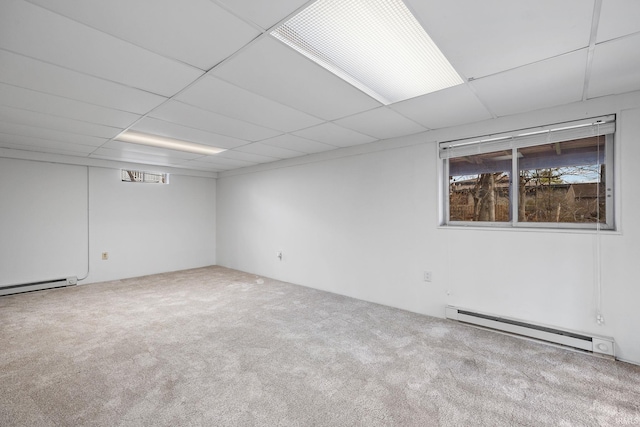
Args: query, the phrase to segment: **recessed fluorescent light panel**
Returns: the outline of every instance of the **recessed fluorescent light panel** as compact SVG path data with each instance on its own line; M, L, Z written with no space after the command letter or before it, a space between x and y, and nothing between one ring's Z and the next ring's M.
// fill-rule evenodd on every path
M318 0L271 32L272 36L296 50L343 79L386 105L464 83L462 79L401 0Z
M115 137L116 140L155 147L183 151L205 155L213 155L227 150L219 148L165 137L130 131L126 131Z

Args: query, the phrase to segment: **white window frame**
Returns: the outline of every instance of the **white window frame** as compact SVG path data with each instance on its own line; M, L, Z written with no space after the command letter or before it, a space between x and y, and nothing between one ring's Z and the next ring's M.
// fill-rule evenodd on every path
M592 230L615 230L615 164L614 153L615 115L599 117L516 131L507 133L490 135L484 137L440 142L438 148L441 165L440 183L442 182L440 204L441 217L440 226L516 228L542 228ZM604 157L605 161L606 205L606 223L530 222L518 222L518 192L514 185L518 185L518 162L517 149L602 135L606 136ZM451 221L449 208L450 194L449 159L452 158L508 150L512 150L509 190L511 220L507 222L489 221Z

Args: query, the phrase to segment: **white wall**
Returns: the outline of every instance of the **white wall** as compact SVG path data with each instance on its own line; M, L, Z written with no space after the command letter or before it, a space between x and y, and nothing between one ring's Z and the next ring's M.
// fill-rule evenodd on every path
M640 311L636 306L640 298L640 288L637 284L640 235L636 212L640 212L635 160L640 158L640 95L636 93L495 120L326 154L221 174L218 180L218 264L434 316L444 317L444 307L448 304L555 326L615 337L619 359L640 363ZM604 326L596 324L595 247L598 238L594 232L527 231L443 228L438 226L438 161L435 141L541 125L618 112L618 133L616 137L619 231L601 236ZM433 271L433 283L422 282L422 271ZM284 252L283 262L275 256L278 249Z
M63 279L86 272L87 234L87 167L73 166L0 158L0 286L28 283L49 280Z
M0 222L2 234L0 238L0 285L26 283L72 276L83 277L89 272L88 277L81 284L212 265L216 263L216 180L212 178L172 174L169 185L126 183L120 181L120 168L91 167L4 158L0 158ZM109 252L109 260L101 260L101 252ZM87 213L87 188L90 209ZM87 241L87 217L89 222Z
M216 215L215 205L216 193L216 179L178 175L171 175L169 185L160 185L120 182L120 169L90 168L90 222L91 228L90 243L90 274L86 282L102 281L212 265L216 264L216 237L215 233ZM109 252L109 259L105 262L101 258L102 252Z

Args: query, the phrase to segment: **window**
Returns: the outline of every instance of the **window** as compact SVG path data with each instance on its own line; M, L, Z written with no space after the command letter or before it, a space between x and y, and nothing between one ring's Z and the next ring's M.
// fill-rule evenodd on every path
M487 225L515 227L595 228L613 229L613 136L615 129L615 116L600 118L501 135L483 139L444 142L439 145L440 156L443 161L445 192L444 221L445 225Z
M121 180L124 182L156 183L159 184L168 184L169 180L167 179L169 178L168 174L158 173L154 173L142 171L126 170L123 169L121 172Z

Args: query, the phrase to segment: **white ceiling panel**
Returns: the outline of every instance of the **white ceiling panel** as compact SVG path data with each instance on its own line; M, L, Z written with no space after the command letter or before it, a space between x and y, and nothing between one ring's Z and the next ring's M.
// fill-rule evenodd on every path
M603 0L598 28L597 39L598 43L631 34L636 32L640 32L640 1L636 0Z
M259 35L259 31L209 0L192 0L186 1L164 0L57 0L53 2L49 0L28 0L31 2L151 51L190 64L203 70L208 70Z
M183 151L165 149L156 147L113 140L105 143L100 148L122 151L128 151L140 153L146 153L158 156L168 156L175 159L181 159L190 160L202 157L202 154L196 154Z
M217 167L232 168L244 167L258 164L257 162L253 162L242 160L220 157L220 154L209 156L204 156L193 161L195 162L204 163L213 163Z
M5 84L0 83L0 104L11 107L57 116L69 118L86 122L124 128L130 125L141 116L140 115L98 106L70 99Z
M375 141L377 139L374 138L337 125L332 123L324 123L310 128L295 132L294 134L300 137L309 139L328 144L334 145L340 147L344 147L366 143Z
M640 90L640 34L596 45L594 53L588 93L589 97L594 97Z
M230 150L219 153L213 158L217 159L219 158L226 158L234 160L238 160L255 163L265 163L272 162L278 160L278 158L251 153L247 153L234 150Z
M87 155L96 149L92 146L59 141L37 138L26 136L19 136L2 133L0 133L0 146L8 148L30 149L35 151L39 148L44 148L62 151L66 153L73 153L76 155Z
M9 123L0 121L0 133L29 137L47 140L52 140L96 147L105 143L108 139L96 137L65 132L48 129L26 125L13 123Z
M165 96L173 95L202 74L201 70L159 55L76 22L22 0L3 0L0 15L0 48L15 52L47 62Z
M322 120L260 96L218 79L207 76L178 95L176 99L184 102L210 111L265 127L281 131L288 132L308 127L322 122Z
M164 97L87 75L12 53L0 49L0 81L8 84L85 102L119 110L142 114L157 106L166 100Z
M87 154L74 151L70 151L53 147L42 146L20 145L5 144L0 141L0 148L20 150L24 151L42 153L62 155L68 156L81 157L88 157Z
M0 106L0 121L25 125L84 135L106 138L111 138L121 132L121 129L59 117L49 115L35 112L3 106Z
M587 48L583 50L519 68L470 82L475 88L479 96L496 115L501 116L580 101L583 93L585 74L585 66L587 59Z
M169 101L150 113L149 116L195 128L248 141L257 141L275 136L281 134L281 132L228 117L209 111L205 110L177 101Z
M307 139L290 134L285 134L262 141L261 142L265 144L301 152L309 154L332 150L339 147Z
M296 157L306 154L301 152L278 147L258 142L256 143L252 143L235 149L235 151L247 153L257 154L265 156L272 157L280 159Z
M213 74L227 81L273 100L326 120L331 120L379 107L380 103L290 48L271 37L264 37L213 71Z
M212 163L203 162L196 160L181 161L177 163L177 167L184 169L190 169L195 170L215 172L219 172L230 169L233 169L233 167L226 167Z
M588 46L594 5L594 0L562 0L514 1L492 0L479 1L421 0L407 0L428 33L457 71L467 78L478 78L583 48Z
M286 17L309 1L310 0L272 0L268 1L262 0L219 0L219 3L223 4L236 12L244 18L258 25L264 29L268 29Z
M379 139L385 139L413 134L425 131L424 127L394 111L386 107L381 107L376 109L354 115L335 121L335 123L342 126L373 137Z
M232 148L246 144L247 142L242 140L208 132L152 118L144 118L130 129L142 132L171 138L203 144L220 148Z
M153 155L146 153L142 153L120 150L116 150L104 148L99 148L88 157L108 160L112 160L163 166L179 166L180 162L185 160L167 155Z
M442 128L489 119L493 116L489 112L467 85L459 85L391 105L392 109L430 129Z

